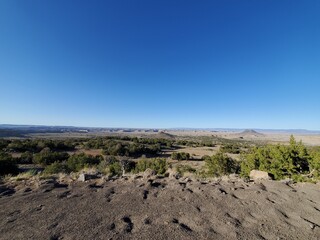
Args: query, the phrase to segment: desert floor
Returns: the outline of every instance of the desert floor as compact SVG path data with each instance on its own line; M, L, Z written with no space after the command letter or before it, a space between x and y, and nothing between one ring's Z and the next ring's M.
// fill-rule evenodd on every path
M91 180L87 182L58 182L54 180L42 180L38 182L22 182L17 185L1 185L0 198L0 239L177 239L320 239L320 185L307 183L301 184L294 184L273 181L247 182L235 177L222 180L203 181L184 178L178 180L173 178L157 178L130 177L114 180Z

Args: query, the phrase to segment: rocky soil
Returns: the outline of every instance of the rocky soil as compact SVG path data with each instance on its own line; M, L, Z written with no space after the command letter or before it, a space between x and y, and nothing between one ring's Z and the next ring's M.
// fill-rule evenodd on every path
M55 180L44 180L37 182L22 181L18 184L2 184L0 188L0 239L7 239L181 239L320 239L320 184L294 184L273 181L247 182L237 178L231 178L221 181L201 181L184 178L180 179L151 177L147 178L137 176L112 180L92 180L85 182L59 182Z

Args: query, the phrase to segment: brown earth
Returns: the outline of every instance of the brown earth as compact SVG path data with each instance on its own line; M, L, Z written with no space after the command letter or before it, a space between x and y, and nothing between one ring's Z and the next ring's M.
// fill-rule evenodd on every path
M88 182L81 182L73 181L61 183L51 180L36 181L32 183L28 181L1 186L0 203L0 239L178 239L320 239L320 184L294 184L272 181L264 181L259 183L247 182L235 177L222 180L203 181L187 179L158 178L150 179L128 177L115 180L92 180Z

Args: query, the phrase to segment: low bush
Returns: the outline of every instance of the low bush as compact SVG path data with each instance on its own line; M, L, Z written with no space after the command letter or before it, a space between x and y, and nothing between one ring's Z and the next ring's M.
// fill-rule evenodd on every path
M75 172L79 171L83 168L85 167L89 167L94 165L98 165L103 159L103 157L99 155L97 156L88 155L84 153L79 153L81 154L75 154L69 157L69 158L67 161L67 167L68 167L70 171L74 171Z
M311 153L310 166L310 172L314 177L319 179L320 177L320 151L315 151Z
M190 159L190 155L189 153L181 152L174 152L171 154L171 158L174 160L179 160L177 161L184 160L188 160Z
M160 158L155 158L153 159L142 159L138 161L136 165L135 170L136 173L140 172L144 172L145 170L149 168L155 171L157 175L158 174L164 174L168 168L166 159Z
M2 152L0 152L0 176L2 176L8 174L17 174L18 172L18 168L15 161L10 154Z
M186 173L195 173L196 171L197 170L193 168L189 165L178 165L176 168L178 173L183 176Z
M238 162L234 160L222 152L219 152L212 156L213 157L207 158L205 160L205 166L207 170L206 172L208 176L215 176L215 177L229 174L233 173L237 173L239 170L239 166Z
M235 154L239 154L241 151L241 147L239 145L235 144L225 144L221 146L221 151L227 153Z
M43 172L45 174L53 174L64 173L68 173L69 171L69 169L67 165L65 164L67 163L55 162L47 166L46 167Z
M32 164L33 162L33 154L31 152L27 151L23 153L22 153L19 159L18 158L18 163L21 164Z
M30 179L32 177L36 175L37 175L38 172L36 171L38 170L32 169L26 172L20 173L14 177L13 177L10 179L18 181Z
M49 150L44 150L39 153L35 154L34 153L33 161L35 164L39 164L43 166L46 166L51 164L55 162L61 162L66 160L69 158L69 154L65 152L52 152Z
M311 166L311 168L318 169L317 161L317 157L312 158L309 154L305 146L301 142L297 143L291 135L290 145L268 145L261 147L256 147L252 149L249 153L242 156L243 160L241 164L241 175L244 177L248 177L251 170L258 170L265 171L273 175L274 179L278 180L286 178L294 178L301 179L295 175L308 174Z
M111 164L108 167L109 172L108 173L112 176L121 176L122 174L122 167L120 163L119 162L115 162Z

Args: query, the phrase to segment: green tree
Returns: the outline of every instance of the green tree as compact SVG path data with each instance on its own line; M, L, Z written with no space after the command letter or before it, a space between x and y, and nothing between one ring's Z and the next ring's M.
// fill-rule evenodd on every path
M267 145L259 148L255 147L249 153L242 155L243 160L241 164L241 175L245 177L249 176L250 171L255 169L258 170L265 171L273 175L276 180L286 178L288 177L291 178L296 175L307 173L309 170L309 166L310 156L306 148L301 141L297 143L293 136L290 136L290 145Z
M79 171L85 167L88 167L99 164L103 159L101 155L97 156L88 155L84 153L79 153L81 154L75 154L69 157L69 158L67 161L67 166L70 170L71 171Z
M66 164L64 163L59 162L55 162L51 164L46 167L44 171L45 174L51 174L64 173L68 173L70 171Z
M222 152L218 152L210 158L206 158L205 162L207 169L207 174L210 176L220 176L238 172L239 168L239 166L237 162Z
M18 168L15 161L10 154L2 152L0 152L0 175L13 174L17 174L18 172Z
M55 162L61 162L66 160L69 156L69 154L64 152L52 152L49 150L42 150L40 153L34 154L34 158L33 159L35 164L41 164L42 166L46 166L51 164Z
M138 161L135 168L135 172L143 172L147 169L149 168L155 171L157 175L158 174L164 174L168 168L166 159L160 158L155 158L153 159L142 159Z

